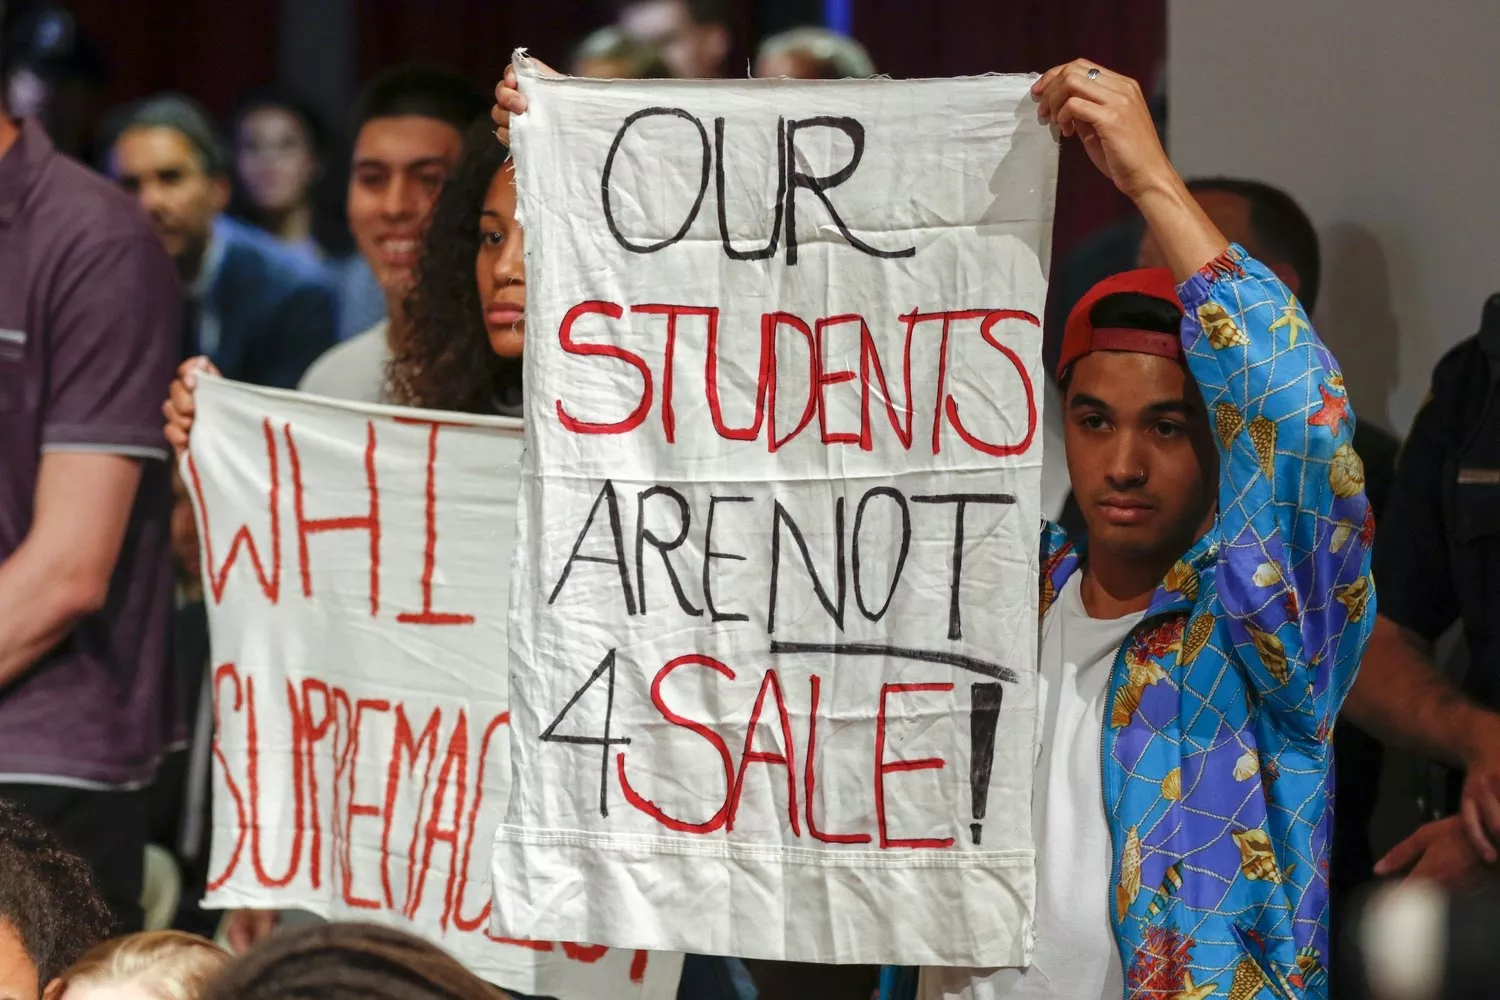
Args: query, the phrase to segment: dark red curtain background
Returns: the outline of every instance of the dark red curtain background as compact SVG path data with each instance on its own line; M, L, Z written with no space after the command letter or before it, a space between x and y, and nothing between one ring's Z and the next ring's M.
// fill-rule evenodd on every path
M867 47L879 70L901 78L982 74L989 72L1038 72L1081 56L1138 79L1148 92L1166 54L1165 0L931 0L919 5L893 0L854 0L852 33ZM1130 211L1129 203L1094 169L1078 142L1064 142L1059 170L1054 237L1054 259L1058 259L1088 233Z
M228 3L184 2L180 0L69 0L64 5L75 14L81 31L103 50L112 74L104 98L106 107L163 90L175 90L193 96L219 117L228 116L241 93L253 86L271 82L276 77L276 5L270 0Z
M1137 77L1149 88L1165 53L1165 0L926 0L853 0L853 33L869 49L879 69L897 78L1039 71L1078 55ZM103 49L112 68L107 104L164 89L180 90L200 99L214 114L226 115L244 89L276 78L277 5L269 0L235 3L185 3L180 0L67 0L83 31ZM582 35L613 18L614 0L358 0L355 16L358 83L391 64L414 60L438 62L457 69L487 91L498 80L513 47L524 44L544 60L561 65ZM1057 201L1054 251L1065 254L1083 235L1129 211L1127 203L1095 172L1076 143L1064 144ZM728 66L743 67L758 38L757 12L773 30L797 14L787 0L729 0L737 46ZM799 8L816 16L822 2L805 2Z
M916 6L908 0L853 0L853 33L870 51L879 70L896 77L924 77L1006 72L1036 72L1082 55L1137 78L1149 89L1165 55L1165 0L932 0ZM542 58L559 66L580 37L613 17L613 0L575 0L525 3L490 0L449 0L433 5L418 0L361 0L358 9L358 63L361 80L395 62L416 58L447 63L488 88L499 78L512 47L523 44ZM1093 169L1077 143L1067 143L1061 157L1054 250L1065 254L1082 236L1129 211L1128 203ZM757 13L771 20L786 20L785 4L731 0L737 46L728 66L744 66L759 37ZM804 7L820 12L822 3L807 3Z
M614 20L616 0L446 0L435 4L418 0L360 0L357 15L357 64L361 82L390 65L409 60L439 62L462 73L490 91L499 79L514 47L525 46L532 54L559 69L565 69L571 49L589 32ZM744 65L747 41L753 37L753 0L731 0L728 5L734 26L738 52L732 53L728 66Z

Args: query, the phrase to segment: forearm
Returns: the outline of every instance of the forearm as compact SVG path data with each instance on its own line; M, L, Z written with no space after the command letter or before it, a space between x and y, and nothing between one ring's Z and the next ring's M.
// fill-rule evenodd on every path
M15 680L67 636L77 622L104 606L141 475L141 460L129 456L99 453L58 451L43 453L35 497L33 522L24 541L0 566L0 687Z
M1418 644L1386 619L1380 619L1344 708L1345 717L1387 742L1460 767L1483 756L1487 748L1500 746L1500 716L1474 703L1431 663Z
M67 636L77 622L101 606L104 596L98 587L38 552L35 546L24 543L0 567L0 687L8 685L21 676Z
M1170 169L1136 198L1135 202L1162 251L1176 281L1182 283L1228 249L1229 242L1208 217L1177 173Z

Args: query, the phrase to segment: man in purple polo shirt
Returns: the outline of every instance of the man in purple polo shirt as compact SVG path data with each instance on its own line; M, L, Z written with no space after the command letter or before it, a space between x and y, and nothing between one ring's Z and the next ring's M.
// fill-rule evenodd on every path
M0 746L0 797L14 800L90 864L105 898L124 929L138 926L146 827L144 787L151 780L174 718L166 679L172 585L168 539L170 500L168 449L161 432L159 408L176 360L181 292L172 262L137 207L116 187L56 152L36 120L15 121L0 104Z

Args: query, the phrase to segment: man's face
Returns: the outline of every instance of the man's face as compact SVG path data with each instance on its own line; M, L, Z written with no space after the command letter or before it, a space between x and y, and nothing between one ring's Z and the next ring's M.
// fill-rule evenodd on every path
M229 193L227 179L207 173L194 144L173 128L152 126L127 129L116 142L110 156L110 175L139 201L170 254L179 261L196 261L208 243L214 217L226 207Z
M19 933L9 921L0 918L0 1000L37 1000L41 987L38 970L23 946Z
M372 119L363 125L356 139L347 204L350 228L359 249L390 300L403 298L412 287L423 231L441 187L460 154L463 138L456 127L435 119L415 115Z
M1065 445L1071 482L1088 529L1090 548L1129 558L1171 559L1181 555L1209 526L1213 516L1218 480L1218 456L1200 393L1183 366L1168 358L1132 352L1097 351L1075 361L1065 396Z
M719 76L728 51L728 33L724 25L695 23L688 5L682 0L647 0L625 8L620 17L619 24L621 29L636 39L656 46L663 61L676 78L685 79L713 78Z
M1219 191L1206 190L1193 192L1193 196L1213 223L1230 242L1238 243L1248 248L1253 244L1253 233L1250 220L1250 202L1242 196ZM1158 243L1148 227L1138 252L1137 266L1144 268L1166 267L1167 263Z

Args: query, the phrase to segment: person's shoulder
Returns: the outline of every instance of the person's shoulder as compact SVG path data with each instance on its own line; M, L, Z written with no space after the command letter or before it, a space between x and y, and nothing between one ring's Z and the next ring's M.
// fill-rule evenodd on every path
M1498 373L1491 368L1500 364L1500 359L1486 351L1479 334L1460 341L1441 358L1433 370L1429 391L1422 408L1431 408L1435 416L1460 434L1489 394L1490 386Z
M308 369L298 384L298 391L338 398L347 398L350 381L367 382L370 374L378 370L383 373L388 351L386 340L387 323L382 321L364 332L330 348L318 357Z
M237 272L261 287L264 292L279 297L290 295L309 290L317 290L332 294L333 288L329 275L322 266L291 248L285 246L263 231L227 216L220 216L214 223L216 234L223 242L225 255L224 268Z
M115 241L137 241L166 255L145 214L131 197L113 182L66 155L55 154L49 158L43 175L27 207L35 231L62 246L74 251L81 251Z
M346 360L352 357L383 357L387 351L386 339L388 322L383 320L365 331L338 344L323 353L313 365L317 366L327 362L336 363L341 359Z
M1464 379L1477 370L1488 366L1489 360L1478 334L1460 341L1447 351L1434 368L1433 377L1434 386L1450 384Z

